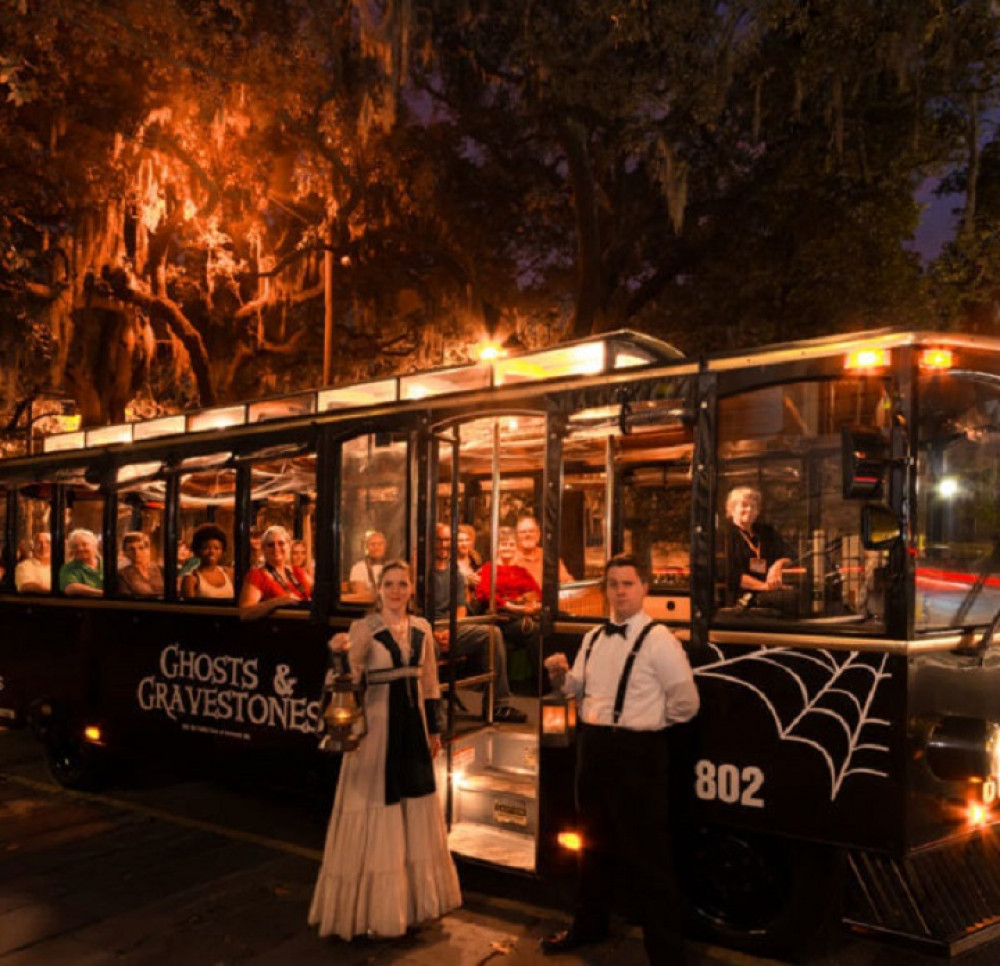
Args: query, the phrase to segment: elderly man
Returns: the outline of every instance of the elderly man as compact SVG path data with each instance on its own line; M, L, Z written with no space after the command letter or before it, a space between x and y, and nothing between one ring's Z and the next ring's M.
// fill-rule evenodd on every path
M513 561L514 565L522 567L532 575L539 587L543 585L543 551L540 545L541 531L538 521L534 516L526 515L518 519L515 530L518 549L517 555ZM560 583L570 582L574 579L561 559L558 564L558 578Z
M79 528L71 531L67 539L67 547L70 558L62 567L59 574L59 586L61 591L70 596L103 597L103 562L98 552L98 543L95 534L90 530Z
M15 584L17 592L26 593L49 593L51 589L51 538L49 532L40 532L33 535L31 556L17 564L15 571Z

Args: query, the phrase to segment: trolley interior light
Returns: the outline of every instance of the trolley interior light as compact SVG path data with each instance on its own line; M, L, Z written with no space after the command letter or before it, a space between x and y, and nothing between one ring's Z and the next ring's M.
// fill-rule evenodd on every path
M848 371L866 371L882 369L888 366L891 360L890 350L878 347L864 347L850 351L845 358L844 368Z
M89 725L84 728L84 738L88 743L95 744L103 744L103 733L101 728L96 725Z
M920 354L919 361L920 367L924 369L943 370L947 370L953 367L953 354L951 350L940 348L924 349Z

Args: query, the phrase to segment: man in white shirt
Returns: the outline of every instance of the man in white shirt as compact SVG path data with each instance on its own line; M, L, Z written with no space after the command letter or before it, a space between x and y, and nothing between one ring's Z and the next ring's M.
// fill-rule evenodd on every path
M32 543L32 556L18 563L15 569L15 587L18 592L51 593L51 538L48 532L39 532L34 535Z
M624 863L627 880L634 884L647 955L653 964L684 962L678 893L673 874L668 819L668 727L692 719L699 709L699 697L688 660L680 643L665 626L654 622L643 609L650 577L637 557L621 554L608 561L605 570L605 591L611 610L611 620L586 636L571 669L564 653L553 654L544 663L554 687L577 699L581 726L578 738L576 788L578 809L584 841L573 923L570 929L541 940L543 953L562 953L606 938L616 863Z
M387 541L385 535L379 531L372 531L365 537L365 557L352 566L349 576L350 589L351 593L375 600L375 592L385 559L387 547Z

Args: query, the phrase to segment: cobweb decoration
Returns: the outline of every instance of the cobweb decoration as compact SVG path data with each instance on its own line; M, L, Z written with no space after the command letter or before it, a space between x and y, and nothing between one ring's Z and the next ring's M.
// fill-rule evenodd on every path
M718 659L694 669L696 677L708 677L735 684L755 694L771 714L780 740L803 743L821 754L830 775L830 801L836 800L844 782L852 775L864 774L888 777L889 749L887 742L889 721L871 714L879 683L891 676L886 670L888 654L764 648L729 658L715 645L710 645Z

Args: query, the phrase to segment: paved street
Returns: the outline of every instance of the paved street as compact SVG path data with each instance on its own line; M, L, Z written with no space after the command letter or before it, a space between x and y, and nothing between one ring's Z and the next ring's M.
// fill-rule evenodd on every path
M216 782L146 779L102 797L67 792L52 785L27 734L0 731L0 965L5 966L124 963L163 964L342 964L383 963L471 966L486 964L589 963L628 966L645 962L637 932L622 925L615 939L577 956L548 959L537 953L538 939L566 921L559 911L538 903L526 884L514 883L506 897L469 885L473 877L464 871L465 907L406 939L382 942L319 940L304 922L318 860L326 814L316 802L297 801ZM817 966L912 966L936 961L845 936L829 953L812 961ZM769 961L712 947L695 946L693 963L763 966ZM996 963L998 954L985 950L961 961L969 966Z

